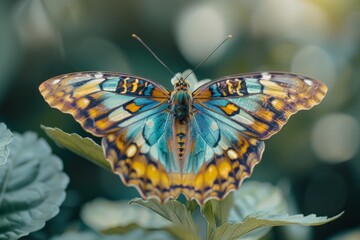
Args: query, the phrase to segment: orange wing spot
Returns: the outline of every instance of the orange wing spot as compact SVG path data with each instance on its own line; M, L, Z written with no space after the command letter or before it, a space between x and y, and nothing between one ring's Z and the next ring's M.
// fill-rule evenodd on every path
M132 169L136 172L138 178L139 177L143 177L145 175L146 169L145 165L141 162L140 161L135 159L135 161L134 159L131 165Z
M203 187L203 182L204 178L203 173L202 175L201 173L197 175L194 182L194 188L197 189L202 189Z
M324 93L322 95L324 96L328 90L327 86L325 84L321 84L319 87L319 91L320 90Z
M135 79L135 82L132 83L132 87L131 92L134 93L135 93L138 88L138 85L139 79Z
M212 96L211 91L206 89L207 90L202 90L204 91L194 93L194 97L196 95L197 100L203 99L204 97L205 101Z
M124 94L127 92L127 80L130 78L125 78L123 81L123 86L121 86L125 89L121 92L119 93Z
M251 145L255 146L257 144L257 140L253 138L250 138L249 141Z
M101 129L102 130L108 129L113 124L112 120L111 122L108 118L103 118L95 122L97 128Z
M237 84L236 91L239 96L243 96L244 95L240 92L241 88L241 85L240 80L236 79Z
M156 98L157 97L164 98L168 96L161 91L157 89L154 89L152 92L151 96Z
M160 174L158 170L154 165L151 164L147 166L146 173L147 178L151 180L153 186L154 184L154 186L158 185L158 184L160 180Z
M182 175L178 173L171 173L170 177L171 179L171 184L174 185L180 185L182 182Z
M228 104L224 107L220 107L222 111L224 111L227 115L231 115L235 112L239 111L239 108L235 105L231 103Z
M161 171L160 175L161 183L163 188L170 188L170 183L169 178L166 172L162 171Z
M119 138L117 138L115 144L116 142L116 146L121 152L124 148L124 142Z
M316 92L315 95L316 102L320 102L323 98L325 95L323 92Z
M65 95L63 91L57 91L55 95L57 98L61 98Z
M228 177L229 173L232 169L231 168L231 164L230 166L229 162L224 160L225 161L223 161L218 164L219 174L222 177L220 178L227 179Z
M213 165L210 165L206 170L204 175L204 179L206 186L214 187L213 186L215 180L218 176L218 172L217 168Z
M253 123L255 124L252 124L249 126L257 132L262 134L269 130L269 126L268 125L261 122L257 122L259 121L255 122Z
M226 81L227 88L230 95L233 94L233 86L230 81L231 80L226 80L225 83Z
M239 148L240 146L238 153L240 158L243 158L243 155L247 152L249 145L249 143L240 136L239 137Z
M142 106L139 106L134 103L133 103L126 105L125 109L131 112L132 113L134 113L138 111Z
M90 104L90 100L89 99L84 97L85 98L81 98L76 102L78 107L79 108L83 110Z
M274 120L274 114L273 112L262 109L256 112L256 116L261 117L259 118L266 120L264 121L270 122ZM274 106L274 107L276 110L280 110L281 109L276 109L278 108Z
M91 108L88 110L88 114L91 119L95 119L99 114L98 115L98 110L95 108Z

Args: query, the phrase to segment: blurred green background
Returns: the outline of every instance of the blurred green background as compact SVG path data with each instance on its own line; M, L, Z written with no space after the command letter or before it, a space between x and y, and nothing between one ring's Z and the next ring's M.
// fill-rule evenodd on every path
M68 132L76 132L84 136L88 136L71 117L51 108L44 102L37 89L39 84L48 78L64 73L91 70L108 70L138 75L152 79L171 89L171 75L130 35L136 32L174 72L181 72L198 64L228 33L234 36L202 66L196 72L198 79L216 78L232 74L264 70L289 71L318 78L328 85L329 91L323 102L310 111L301 112L294 116L279 134L268 140L262 163L256 167L252 179L271 182L281 187L288 197L293 213L300 213L332 216L344 210L346 214L334 222L317 228L278 228L265 239L348 239L339 235L346 233L353 234L351 239L359 239L360 216L360 156L359 152L360 124L360 0L287 0L179 1L139 0L127 1L105 0L1 0L0 8L0 121L5 122L10 129L17 132L34 131L45 137L40 128L40 124L59 127ZM65 170L71 179L66 200L59 215L48 223L45 229L32 235L32 239L46 239L76 225L80 208L85 202L100 196L110 199L125 199L138 196L134 189L123 187L119 178L66 151L52 145L55 153L63 159Z

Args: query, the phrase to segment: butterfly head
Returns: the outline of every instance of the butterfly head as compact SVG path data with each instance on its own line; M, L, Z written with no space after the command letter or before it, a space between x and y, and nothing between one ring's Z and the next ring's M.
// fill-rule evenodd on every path
M188 90L190 88L190 84L186 79L180 78L178 79L177 79L174 81L173 82L174 89L179 90Z

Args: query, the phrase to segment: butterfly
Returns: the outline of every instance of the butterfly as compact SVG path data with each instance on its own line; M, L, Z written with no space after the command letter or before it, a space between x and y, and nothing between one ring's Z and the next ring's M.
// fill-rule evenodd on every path
M327 87L320 81L296 74L275 72L258 72L224 77L207 83L191 92L189 82L186 78L187 74L177 74L173 80L174 90L171 92L156 82L141 77L113 72L81 72L62 75L49 79L40 85L39 90L49 105L73 116L85 130L102 139L102 145L105 157L110 162L113 172L120 176L124 184L135 187L143 198L156 198L164 202L171 198L176 198L182 193L189 199L195 199L200 205L211 199L222 199L230 192L239 188L242 182L252 174L254 166L260 162L264 149L264 141L280 130L292 114L304 109L309 109L321 102L327 91Z

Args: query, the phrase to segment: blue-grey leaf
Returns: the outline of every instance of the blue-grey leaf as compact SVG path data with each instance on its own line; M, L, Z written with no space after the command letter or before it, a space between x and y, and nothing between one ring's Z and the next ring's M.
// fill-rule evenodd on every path
M240 189L240 190L235 192L233 197L234 201L229 213L227 221L232 223L243 222L246 217L252 214L256 213L267 212L273 214L281 214L287 212L287 204L285 199L280 189L279 188L268 183L264 183L253 181L246 181ZM240 239L248 240L252 240L259 239L263 236L267 234L271 228L269 227L263 227L250 232L245 236Z
M146 240L171 240L173 239L170 235L165 232L157 232L159 231L152 232L148 232L144 230L140 229L137 229L125 234L109 235L101 235L90 231L82 232L72 232L66 233L62 235L51 238L51 240Z
M8 145L9 145L12 140L12 134L10 130L5 127L7 126L3 123L0 123L0 166L5 164L9 155Z
M308 216L298 215L290 215L286 213L287 209L287 204L280 189L267 183L251 182L246 182L239 191L234 192L234 203L230 210L228 221L216 229L212 234L210 239L223 240L231 240L235 239L250 240L255 240L259 239L267 233L271 227L278 226L285 226L293 224L297 224L307 226L317 226L332 221L340 216L340 214L332 218L322 217L318 217L312 214Z
M334 220L340 217L344 213L341 213L331 218L323 217L325 216L318 217L314 214L306 216L300 214L291 216L287 214L273 215L270 213L260 213L256 214L252 214L246 217L244 221L239 223L225 223L214 232L211 239L222 240L248 239L247 234L253 230L265 227L284 226L294 224L298 224L306 226L317 226L325 224ZM261 236L257 238L254 236L250 239L260 239Z
M23 135L15 134L13 142L9 146L10 154L8 159L8 163L0 168L0 240L17 239L34 231L41 229L44 225L46 221L53 217L58 213L60 205L65 198L65 189L68 183L68 178L62 171L63 167L60 159L52 154L49 146L43 139L39 139L35 133L28 132Z
M154 229L168 226L172 223L154 212L149 210L145 208L134 204L130 205L129 206L128 201L111 201L103 198L99 198L85 204L82 209L80 214L82 221L94 230L101 231L121 226L136 226L140 227L144 229Z
M65 132L58 128L54 128L43 126L41 126L42 128L51 139L55 141L56 144L69 150L87 159L101 167L107 170L112 171L109 162L105 159L104 154L102 148L91 139L86 137L84 138L79 135L75 133L70 134Z
M136 204L144 207L158 214L168 220L172 222L176 227L181 227L182 234L185 235L185 233L190 235L186 239L198 239L197 236L199 230L198 227L194 221L191 214L185 205L176 200L170 200L165 203L160 203L157 199L152 199L144 200L139 198L135 198L128 203L132 204ZM178 229L172 229L174 235L178 235L179 232Z

